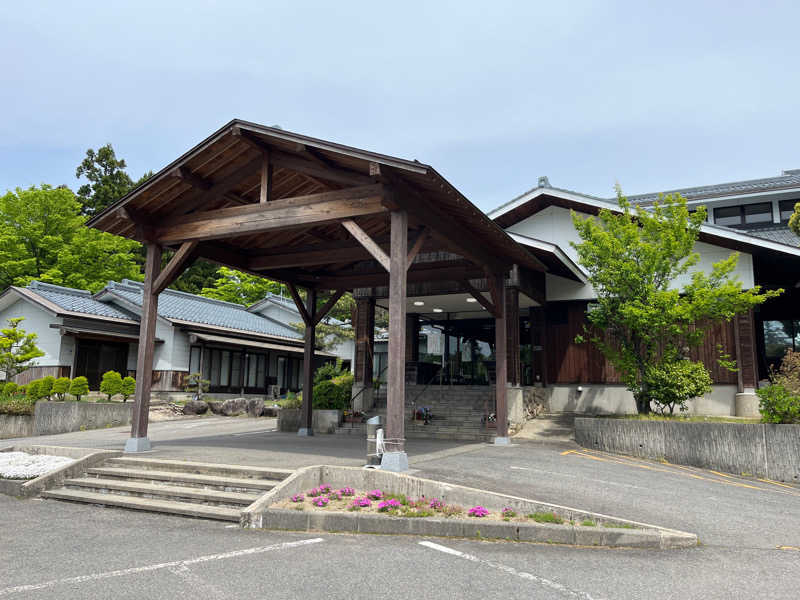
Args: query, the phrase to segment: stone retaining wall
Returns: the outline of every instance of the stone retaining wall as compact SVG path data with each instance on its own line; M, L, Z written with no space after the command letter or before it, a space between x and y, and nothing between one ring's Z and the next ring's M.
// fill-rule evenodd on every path
M337 410L313 410L312 415L312 428L315 433L325 433L330 434L335 433L336 429L342 422L342 412ZM300 409L281 409L278 413L278 429L283 432L298 432L301 420Z
M586 448L653 459L663 459L671 463L708 468L735 474L747 474L783 482L800 483L800 425L785 425L736 423L649 421L607 418L575 417L575 441Z
M0 439L4 439L24 437L29 437L35 435L34 423L34 419L33 415L16 415L0 414Z
M67 401L60 402L38 401L35 406L34 415L0 415L0 439L57 434L89 429L130 425L134 402L122 403L94 403Z

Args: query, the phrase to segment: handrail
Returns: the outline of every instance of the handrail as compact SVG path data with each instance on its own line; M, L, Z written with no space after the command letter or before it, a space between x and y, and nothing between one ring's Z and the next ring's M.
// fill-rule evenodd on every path
M439 377L442 370L440 366L440 370L435 373L428 381L424 386L422 390L415 396L414 400L410 403L412 408L412 420L415 420L416 414L415 408L416 402L425 392L433 381L438 377Z
M352 410L354 404L354 400L360 396L367 388L365 384L360 391L350 399L350 409ZM382 369L378 374L377 378L379 381L382 374L388 369L388 365ZM374 380L372 384L374 386Z

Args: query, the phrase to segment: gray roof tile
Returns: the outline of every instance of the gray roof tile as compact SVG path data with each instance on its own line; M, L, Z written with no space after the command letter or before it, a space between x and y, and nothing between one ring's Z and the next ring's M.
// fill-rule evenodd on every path
M660 192L666 195L678 193L688 200L693 200L743 194L754 193L796 188L800 191L800 172L793 170L779 176L710 185L677 189ZM659 193L648 193L627 197L631 201L637 203L649 203L658 199Z
M102 317L134 320L138 321L138 317L131 313L113 305L98 301L88 291L68 288L36 281L32 281L27 287L31 291L67 311Z

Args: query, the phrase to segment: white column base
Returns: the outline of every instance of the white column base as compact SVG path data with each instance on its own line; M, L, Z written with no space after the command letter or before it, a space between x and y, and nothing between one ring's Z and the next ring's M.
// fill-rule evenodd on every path
M508 437L501 437L499 436L494 438L494 445L501 446L507 446L511 444L510 438Z
M296 435L304 437L309 437L314 435L313 429L309 428L299 428L299 429Z
M395 472L405 472L409 470L408 459L406 452L387 452L382 455L381 462L381 469L383 470Z
M151 451L151 445L148 437L139 438L135 438L131 437L126 442L124 448L124 453L133 453L146 452Z
M742 393L737 393L735 396L735 416L742 417L760 417L759 404L759 398L755 393L747 392Z

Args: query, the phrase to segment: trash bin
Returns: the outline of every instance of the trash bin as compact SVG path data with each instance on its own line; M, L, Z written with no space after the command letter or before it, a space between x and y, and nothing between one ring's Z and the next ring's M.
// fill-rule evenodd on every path
M377 436L377 432L381 427L381 420L380 416L375 416L368 419L366 423L367 443L367 465L381 465L381 456L378 454L376 444Z

